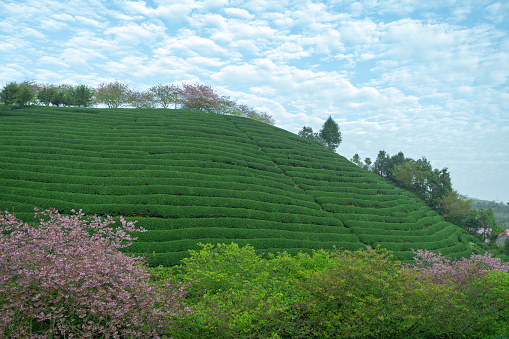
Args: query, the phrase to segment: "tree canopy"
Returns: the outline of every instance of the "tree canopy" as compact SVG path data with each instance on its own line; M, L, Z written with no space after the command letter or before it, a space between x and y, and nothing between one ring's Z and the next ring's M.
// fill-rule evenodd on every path
M329 116L319 133L320 137L324 140L326 148L335 151L336 149L342 141L342 137L339 128L338 124L333 120L331 116Z

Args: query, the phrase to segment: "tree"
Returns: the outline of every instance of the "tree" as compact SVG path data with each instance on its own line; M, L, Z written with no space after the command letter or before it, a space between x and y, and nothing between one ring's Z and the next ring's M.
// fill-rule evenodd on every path
M48 337L55 338L73 337L158 338L168 330L168 324L174 316L182 316L190 313L183 301L185 287L167 280L162 286L150 285L150 275L142 257L130 257L119 250L130 245L133 239L128 232L145 231L135 228L133 222L125 222L121 216L121 226L114 228L109 226L115 222L108 216L104 220L96 216L87 217L80 211L64 217L55 210L36 211L34 225L27 224L10 214L0 215L0 336L6 338Z
M154 95L151 91L146 92L142 92L131 90L128 93L128 101L130 105L136 108L153 108L154 106Z
M325 141L326 148L335 151L336 149L342 141L341 133L338 125L330 116L325 122L322 128L319 133L320 137Z
M389 164L390 158L388 154L383 150L380 150L374 163L372 169L373 172L383 177L387 177L390 171Z
M419 192L421 197L424 198L422 192L422 187L425 186L427 175L418 163L414 161L407 161L398 165L391 170L391 174L393 178L395 183L404 189L409 190L415 193Z
M173 85L160 85L162 84L151 87L149 90L154 96L155 102L161 104L163 108L168 108L170 104L174 104L174 108L176 109L179 102L179 98L181 90L177 86Z
M92 105L92 100L94 93L94 89L88 86L84 85L78 85L74 90L74 105L78 106L79 107L88 107Z
M481 209L475 211L477 216L478 226L479 233L484 241L488 239L493 243L499 235L503 232L504 228L499 225L495 220L494 215L493 209L489 208L488 210Z
M321 145L325 147L325 142L318 133L314 133L312 128L304 126L302 130L298 132L298 135L302 137L316 142Z
M371 164L372 166L372 162L370 158L368 157L365 158L364 163L361 159L359 155L360 154L356 154L349 160L353 163L362 168L367 170L371 170L372 169Z
M365 164L362 167L367 170L370 170L371 168L372 162L370 158L368 157L366 157L364 161Z
M356 154L349 160L353 163L359 166L360 167L362 167L363 164L361 159L359 155L359 154L356 153Z
M189 85L187 84L183 84L183 88L181 91L181 102L184 109L201 111L206 112L213 113L217 113L220 109L221 97L209 86L198 84Z
M22 107L34 101L35 93L32 82L28 80L19 84L15 82L12 82L6 85L0 93L0 99L5 105L10 106L16 104Z
M53 87L48 86L44 86L38 93L37 95L37 99L44 104L44 105L49 106L52 101L53 97L53 96L56 91Z
M438 210L445 220L455 224L461 227L466 228L469 217L471 210L472 199L470 199L466 196L460 194L457 190L453 190L444 196L439 200L439 205Z
M482 255L472 253L470 258L463 257L458 259L453 259L443 256L440 252L436 253L422 249L414 251L414 263L405 265L405 269L418 273L422 282L430 282L448 288L448 298L444 298L441 307L434 312L427 312L426 323L428 329L435 333L448 334L444 337L453 338L491 337L499 330L507 326L507 313L508 281L509 264L504 262L500 259L487 252Z
M249 107L245 105L237 105L241 114L241 116L261 122L273 125L275 124L275 120L273 119L271 115L270 115L265 112L259 112L254 109Z
M16 97L16 101L15 102L21 107L22 107L30 103L34 98L35 97L34 92L27 87L23 86L20 86Z
M109 108L117 108L127 103L128 101L128 97L129 89L127 85L117 81L110 83L102 83L96 88L94 93L96 102L104 104Z
M19 86L16 82L13 82L9 83L5 86L4 87L0 93L0 99L5 105L10 106L16 103L19 92Z

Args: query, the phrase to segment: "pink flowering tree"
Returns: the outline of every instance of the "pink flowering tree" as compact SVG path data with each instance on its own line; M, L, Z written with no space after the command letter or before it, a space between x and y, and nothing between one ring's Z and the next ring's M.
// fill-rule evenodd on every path
M101 104L105 104L109 108L117 108L122 106L128 103L129 99L129 87L125 84L117 81L110 83L102 83L95 89L94 96L95 102Z
M131 244L132 238L128 232L144 231L121 218L121 225L115 228L111 226L114 222L108 215L104 220L96 216L86 216L80 211L68 216L60 215L55 209L41 212L36 210L34 223L28 224L7 213L0 216L0 338L43 338L47 337L84 338L157 338L169 332L171 320L191 313L182 301L185 294L185 286L172 283L170 278L160 285L149 283L150 276L142 258L129 256L118 250Z
M221 108L221 104L222 98L209 86L197 84L190 85L188 84L183 84L183 88L181 89L180 96L181 104L184 109L195 110L207 112L218 112Z

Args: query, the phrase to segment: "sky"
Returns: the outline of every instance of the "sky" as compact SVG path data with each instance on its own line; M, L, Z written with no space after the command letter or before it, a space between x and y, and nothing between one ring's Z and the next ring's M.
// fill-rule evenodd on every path
M426 157L436 169L448 168L454 189L472 198L509 202L509 0L334 0L324 1L302 0L158 0L145 1L53 0L0 0L0 85L30 79L42 83L95 86L116 80L126 83L130 88L142 91L158 84L198 83L210 86L220 94L271 115L279 127L294 133L307 126L318 132L329 115L339 124L343 141L336 151L350 160L354 154L374 160L381 149L392 155L401 151L408 157L415 159Z

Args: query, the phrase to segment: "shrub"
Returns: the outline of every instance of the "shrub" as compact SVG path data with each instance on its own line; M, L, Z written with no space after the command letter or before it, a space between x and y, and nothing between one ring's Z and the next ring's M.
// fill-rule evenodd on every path
M378 249L368 251L364 250L336 252L332 252L327 269L308 272L303 284L306 290L311 293L311 297L302 307L307 315L305 319L312 337L331 338L404 338L419 333L421 320L426 317L427 313L439 307L441 301L445 295L445 288L426 281L421 283L416 280L416 273L409 271L403 271L390 253L384 250Z
M87 217L80 211L64 217L55 210L47 210L40 212L36 209L34 226L24 223L13 215L6 213L0 216L0 337L94 337L98 335L115 338L126 337L134 338L157 337L168 331L170 319L190 313L182 300L185 294L185 285L173 284L169 279L161 286L149 284L150 275L145 267L143 258L128 256L118 250L130 245L133 239L127 232L145 231L134 227L134 223L120 219L122 225L114 229L110 225L115 222L109 216L104 220L96 216Z
M495 335L507 329L507 317L509 303L507 297L509 295L507 274L509 270L509 263L503 263L499 258L495 258L489 252L483 255L473 254L469 258L451 259L443 256L440 252L436 253L424 250L416 250L415 255L415 263L406 265L405 268L419 273L421 281L429 281L448 288L451 292L448 301L442 305L442 311L430 315L427 320L429 330L438 333L446 333L453 337L469 337L485 335Z
M263 259L255 253L254 248L250 246L240 247L236 244L227 245L219 243L217 246L200 244L203 248L198 251L190 251L191 256L182 260L183 265L178 268L184 281L192 281L188 296L190 303L194 304L195 313L187 319L183 319L179 324L182 328L181 338L245 338L249 337L268 338L275 332L284 331L285 327L281 322L289 310L292 300L290 291L295 287L270 272L276 268L268 261Z

